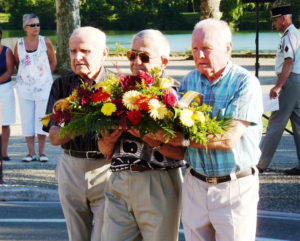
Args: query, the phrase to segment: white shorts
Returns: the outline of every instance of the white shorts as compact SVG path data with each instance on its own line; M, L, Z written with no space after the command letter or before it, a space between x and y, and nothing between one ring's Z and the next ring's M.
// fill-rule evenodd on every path
M3 84L0 85L0 94L1 114L1 124L4 126L6 126L14 124L16 121L15 99L13 88L13 83L11 80L10 82Z
M46 110L48 99L36 101L34 100L23 99L19 97L20 114L21 118L22 132L23 136L27 137L32 136L36 134L47 135L48 133L43 131L42 129L42 125L41 121L42 117L44 117Z

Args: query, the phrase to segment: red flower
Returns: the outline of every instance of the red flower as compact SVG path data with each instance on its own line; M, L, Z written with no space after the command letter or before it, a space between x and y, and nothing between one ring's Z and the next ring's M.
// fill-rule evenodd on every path
M69 112L56 111L53 115L51 115L50 119L54 121L53 122L59 125L61 125L61 124L71 120L72 116Z
M148 101L150 101L145 97L141 96L136 102L136 103L138 106L140 110L144 110L149 111Z
M123 103L121 98L116 99L112 100L113 101L111 102L115 104L117 108L116 115L118 116L124 113L125 109L125 107Z
M178 104L178 100L176 94L175 95L173 89L165 89L165 92L164 90L165 95L163 97L164 103L168 106L173 107L177 105Z
M127 126L128 116L126 115L125 115L121 116L121 118L119 124L122 128L123 131L126 131L127 130Z
M128 91L129 90L134 86L136 85L136 82L140 83L140 78L137 76L129 75L127 76L121 76L120 80L120 84L124 92Z
M89 105L92 99L92 91L88 89L84 89L80 88L78 92L79 92L79 96L81 96L80 103L80 105Z
M134 125L136 125L140 123L142 116L140 111L134 110L133 111L127 112L127 115L130 122Z
M106 101L110 96L107 92L103 92L101 88L100 90L94 93L93 92L92 99L94 103Z
M144 79L145 84L148 85L153 84L154 80L151 76L152 75L150 75L146 73L142 72L138 74L138 76L140 79Z

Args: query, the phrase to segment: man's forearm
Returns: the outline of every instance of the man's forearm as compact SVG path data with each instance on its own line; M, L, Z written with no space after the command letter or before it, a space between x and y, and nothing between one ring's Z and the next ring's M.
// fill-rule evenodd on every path
M277 85L280 89L284 85L292 70L294 62L294 60L290 58L286 58L283 64L283 65L281 74L280 74L276 84L276 87Z

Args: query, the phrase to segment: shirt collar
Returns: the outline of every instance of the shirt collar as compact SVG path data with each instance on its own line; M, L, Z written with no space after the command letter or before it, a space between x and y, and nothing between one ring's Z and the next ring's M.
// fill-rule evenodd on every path
M285 29L287 30L285 30L283 35L285 35L285 33L287 33L290 29L294 27L294 26L295 25L291 24Z

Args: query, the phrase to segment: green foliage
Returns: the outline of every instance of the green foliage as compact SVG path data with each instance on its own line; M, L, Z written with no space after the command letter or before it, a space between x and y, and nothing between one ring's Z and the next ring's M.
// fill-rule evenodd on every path
M22 23L22 19L24 14L33 13L39 17L42 29L55 29L56 27L55 21L56 17L55 0L37 0L39 1L31 0L21 0L23 1L15 0L8 0L4 3L6 4L6 9L10 14L9 23L9 27L13 29L23 29Z

